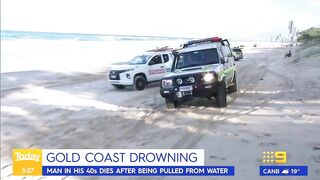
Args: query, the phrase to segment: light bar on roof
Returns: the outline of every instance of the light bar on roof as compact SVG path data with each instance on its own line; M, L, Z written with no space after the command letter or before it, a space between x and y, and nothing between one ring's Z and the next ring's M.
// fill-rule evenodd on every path
M155 49L149 50L146 52L158 52L167 51L171 51L174 49L172 48L167 47L169 46L165 46L160 48L158 47Z
M211 42L222 42L222 38L218 37L210 37L212 38L208 38L196 40L188 41L187 43L183 44L183 48L196 44L200 43Z

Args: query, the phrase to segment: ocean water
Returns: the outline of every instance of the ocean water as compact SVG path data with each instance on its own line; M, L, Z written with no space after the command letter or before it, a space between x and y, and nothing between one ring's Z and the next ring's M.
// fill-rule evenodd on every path
M103 71L114 64L126 62L144 51L165 46L174 47L178 47L183 43L189 40L188 38L165 37L151 36L112 35L94 34L62 33L35 32L17 31L1 31L1 73L24 71L33 71L37 70L46 71L68 72L73 71L90 72Z
M190 40L191 38L177 37L173 37L151 36L145 36L127 35L123 35L101 34L92 34L70 33L66 33L44 32L36 32L22 31L2 30L1 33L1 40L6 40L27 39L32 39L53 40L69 40L90 41L104 41L113 40L126 41L130 40L139 41L148 41L175 40L182 39L186 40Z
M126 62L143 52L159 47L168 46L174 48L178 48L183 43L190 40L190 38L149 36L116 35L94 34L62 33L38 32L14 31L3 30L1 33L1 73L23 71L33 71L37 70L66 72L70 71L103 72L106 68L116 64ZM274 44L258 42L230 42L232 46L244 45L251 48L254 43L258 43L258 47L270 47L275 46Z

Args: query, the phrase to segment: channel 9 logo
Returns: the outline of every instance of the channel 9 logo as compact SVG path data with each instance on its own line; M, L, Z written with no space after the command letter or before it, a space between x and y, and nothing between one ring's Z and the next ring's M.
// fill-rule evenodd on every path
M271 151L273 152L263 152L262 158L262 162L264 163L268 163L285 164L287 161L287 155L285 151L273 151L275 152Z

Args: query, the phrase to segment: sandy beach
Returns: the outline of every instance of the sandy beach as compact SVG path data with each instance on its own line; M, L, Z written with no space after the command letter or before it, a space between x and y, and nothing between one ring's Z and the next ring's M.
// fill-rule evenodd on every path
M205 165L234 165L236 169L236 179L265 179L259 176L259 166L263 165L261 158L263 151L287 151L288 155L287 165L309 165L309 176L303 179L317 179L320 175L320 130L320 86L319 82L320 76L320 48L319 44L311 44L293 48L293 57L284 59L283 57L288 48L265 48L245 49L244 54L244 59L236 63L238 74L239 91L228 96L228 108L215 108L214 100L194 100L175 110L166 110L164 100L160 95L158 83L151 84L143 91L136 91L131 88L123 90L116 90L107 81L105 71L97 71L72 73L44 70L31 73L25 72L4 73L1 77L2 88L1 105L1 179L22 179L12 176L12 168L11 151L15 148L92 148L108 149L113 148L194 148L205 149ZM82 179L79 177L60 177L60 179ZM93 69L102 64L104 68L109 64L101 61ZM173 179L173 177L160 177L157 179ZM128 177L128 179L141 179L137 177ZM277 179L288 179L285 177L277 177ZM59 63L65 62L61 58ZM289 179L301 179L293 177ZM9 63L4 65L10 67Z

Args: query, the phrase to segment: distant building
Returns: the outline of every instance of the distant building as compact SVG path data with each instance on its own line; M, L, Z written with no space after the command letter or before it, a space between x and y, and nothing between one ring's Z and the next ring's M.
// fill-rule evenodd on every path
M288 31L289 29L288 37L288 41L291 42L295 41L296 39L296 27L294 27L294 22L295 21L291 20L289 22Z

